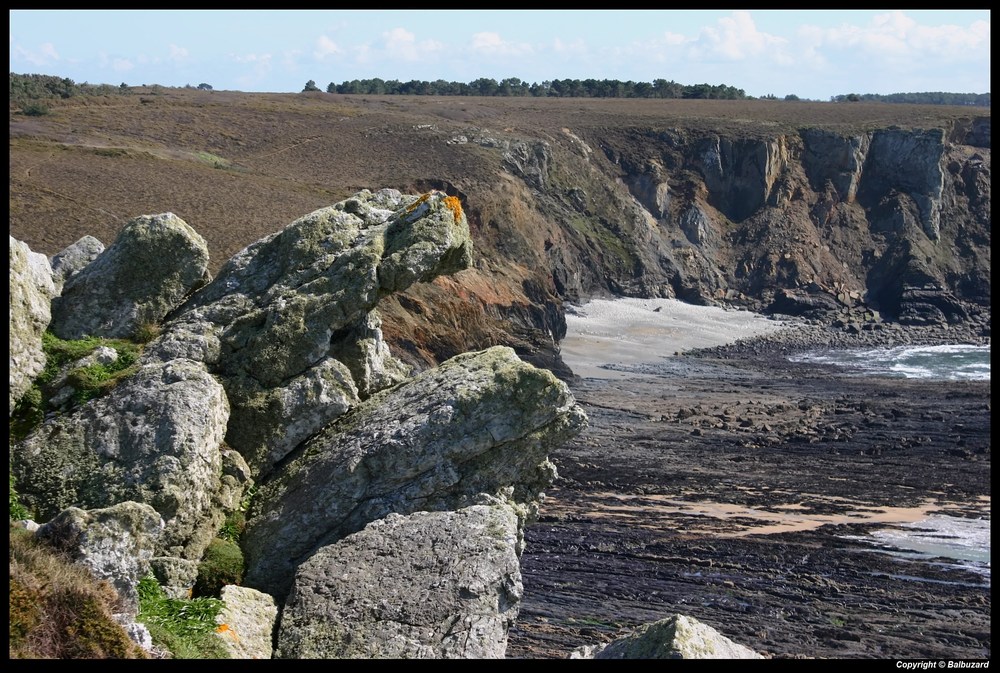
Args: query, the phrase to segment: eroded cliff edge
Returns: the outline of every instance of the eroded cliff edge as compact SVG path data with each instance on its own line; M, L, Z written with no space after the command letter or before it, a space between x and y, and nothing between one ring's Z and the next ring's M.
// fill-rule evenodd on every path
M792 133L770 134L753 131L737 135L678 128L605 128L574 132L567 127L547 141L526 142L469 133L467 140L488 147L509 147L500 158L506 171L496 191L506 195L506 210L477 212L469 199L488 258L492 250L509 251L534 272L520 282L529 304L511 317L516 329L533 327L557 342L565 332L560 300L579 301L598 294L678 298L691 303L736 305L760 311L799 315L859 330L887 320L907 325L955 325L988 334L990 318L990 120L987 116L948 128L910 129L891 127L850 134L819 128L804 128ZM472 270L454 281L474 292L481 280Z

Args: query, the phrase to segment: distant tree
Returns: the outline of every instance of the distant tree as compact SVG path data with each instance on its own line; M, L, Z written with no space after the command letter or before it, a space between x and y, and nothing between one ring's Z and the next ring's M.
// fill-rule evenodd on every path
M209 91L214 90L212 86L206 83L201 83L196 87L200 90L205 90Z
M861 98L858 94L852 93L851 93L846 96L846 100L849 102L857 102L861 100Z
M316 84L314 80L308 80L302 92L320 91L319 87Z
M120 90L124 91L128 89L129 88L127 84L124 82L122 82L119 87Z
M797 95L793 94L789 94L784 97L785 102L786 101L799 101L800 99Z

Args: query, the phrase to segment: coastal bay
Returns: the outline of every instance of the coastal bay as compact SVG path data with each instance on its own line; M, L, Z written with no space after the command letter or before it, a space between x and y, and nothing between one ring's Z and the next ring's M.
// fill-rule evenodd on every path
M573 392L590 417L590 429L552 455L561 475L543 503L540 520L528 529L522 565L526 593L518 622L511 634L507 657L563 657L575 647L609 641L635 626L679 612L705 622L736 641L774 658L982 658L991 656L989 560L973 565L945 555L914 555L887 544L886 531L917 530L929 521L968 522L985 536L988 557L990 506L990 381L950 381L848 376L834 367L788 360L808 344L867 345L895 342L990 341L971 332L910 329L851 335L809 324L730 334L747 338L703 344L698 336L704 314L660 300L659 312L642 320L684 317L679 339L661 331L643 357L629 334L628 313L604 313L626 347L598 352L606 366L574 359L574 343L563 350L569 367L590 373L570 381ZM741 312L727 311L732 320L747 321ZM601 314L588 304L580 313Z

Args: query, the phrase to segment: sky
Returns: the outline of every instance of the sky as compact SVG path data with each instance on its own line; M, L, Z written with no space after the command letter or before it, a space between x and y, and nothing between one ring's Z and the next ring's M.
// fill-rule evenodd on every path
M923 92L985 93L990 91L990 11L981 10L372 10L10 10L10 72L65 76L78 83L180 86L208 83L212 88L253 92L299 92L310 79L321 89L353 79L472 81L479 78L517 78L529 83L566 79L672 80L681 84L726 84L755 97L770 95L826 100L844 94Z

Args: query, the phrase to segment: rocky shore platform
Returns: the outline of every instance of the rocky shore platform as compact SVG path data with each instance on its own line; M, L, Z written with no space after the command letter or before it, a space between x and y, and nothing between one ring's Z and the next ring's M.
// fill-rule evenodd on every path
M561 475L543 503L540 521L528 527L522 564L524 595L520 616L509 637L508 658L561 658L575 648L610 641L638 625L678 612L707 624L739 643L772 658L989 658L991 654L991 576L948 558L891 553L872 533L912 525L937 515L981 523L990 519L990 382L848 377L829 367L790 362L787 355L817 345L844 346L989 342L989 318L964 328L885 328L854 334L813 324L655 360L655 364L611 366L621 377L576 377L569 385L590 418L590 428L551 455Z

